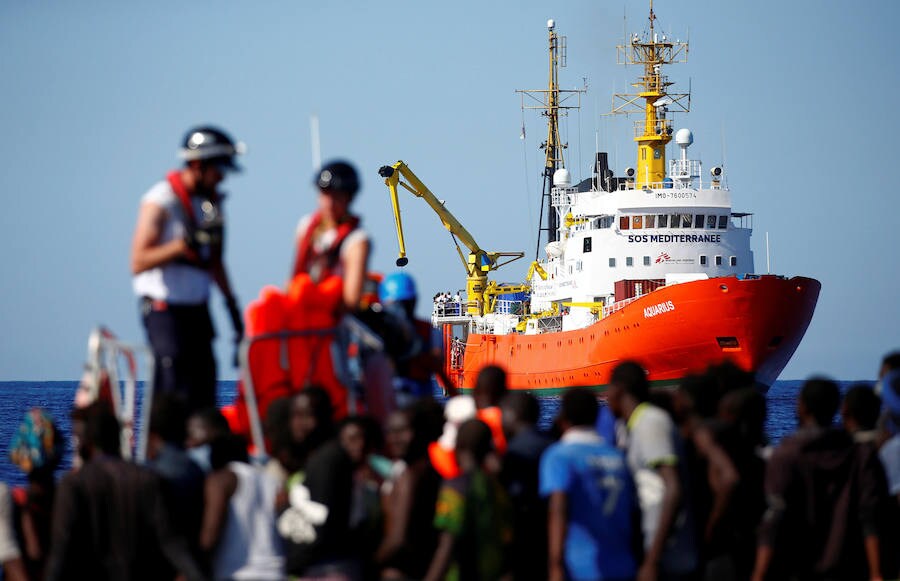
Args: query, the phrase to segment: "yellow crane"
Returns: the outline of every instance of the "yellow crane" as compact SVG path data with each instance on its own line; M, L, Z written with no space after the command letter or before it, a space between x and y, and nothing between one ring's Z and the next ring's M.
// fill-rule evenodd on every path
M401 267L408 263L402 225L398 193L399 185L415 196L422 199L433 209L453 238L458 253L466 270L467 314L474 315L482 315L491 311L490 297L505 291L506 287L492 283L487 298L485 294L488 289L488 273L524 256L524 252L496 252L483 250L467 230L432 192L423 183L402 160L390 166L382 166L379 171L389 189L399 244L399 256L395 264ZM460 242L469 250L467 256L460 247Z

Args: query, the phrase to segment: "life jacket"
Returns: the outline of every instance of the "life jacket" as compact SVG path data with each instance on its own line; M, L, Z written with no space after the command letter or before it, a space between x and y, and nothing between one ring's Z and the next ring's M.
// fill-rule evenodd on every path
M263 288L258 299L249 303L245 311L246 335L250 339L271 333L294 331L299 332L289 337L257 340L251 344L248 356L248 365L260 419L263 423L269 406L275 399L292 396L308 386L321 386L330 396L338 420L348 414L348 399L347 388L337 377L333 358L335 332L340 320L343 295L343 280L335 274L315 284L307 273L300 273L291 280L286 291L270 285ZM246 435L250 434L244 379L239 382L232 427L236 432Z
M310 275L314 282L322 281L332 275L339 261L341 246L349 234L358 228L360 221L358 217L351 215L337 225L337 235L329 248L324 251L317 251L313 245L313 239L322 222L321 212L316 211L312 216L306 230L298 241L295 261L293 272L294 276L301 273L306 273Z
M455 449L442 446L439 441L429 443L428 454L432 465L439 474L445 479L455 478L461 474L455 454ZM500 456L504 455L507 449L507 443L502 428L502 415L501 408L494 406L480 409L476 413L476 418L484 422L490 429L495 450Z
M186 220L189 223L185 225L191 229L195 229L199 227L200 223L197 218L190 196L182 180L180 172L176 171L171 171L166 176L167 181L179 200ZM206 268L201 259L194 251L190 251L186 261L190 265L200 268ZM209 196L209 200L217 209L222 197L214 190Z

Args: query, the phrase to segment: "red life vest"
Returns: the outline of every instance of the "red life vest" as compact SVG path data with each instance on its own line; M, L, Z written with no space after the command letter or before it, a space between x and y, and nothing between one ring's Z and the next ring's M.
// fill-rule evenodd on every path
M311 217L308 227L298 242L295 262L292 275L303 273L311 274L315 282L323 281L332 274L339 260L341 246L346 238L359 226L360 221L358 217L351 215L337 225L337 236L329 248L323 252L316 251L313 245L313 238L322 222L321 213L317 211Z
M189 223L185 225L192 229L197 228L199 225L193 206L190 195L182 180L180 172L176 171L171 171L166 176L167 181L179 200L186 218ZM191 250L188 257L188 263L199 268L206 268L198 256ZM213 191L209 197L210 202L217 207L221 198L217 192Z

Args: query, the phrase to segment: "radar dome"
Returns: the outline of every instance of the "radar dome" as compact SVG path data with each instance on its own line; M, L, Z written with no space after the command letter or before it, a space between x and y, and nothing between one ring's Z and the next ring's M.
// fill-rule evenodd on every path
M693 135L690 129L686 128L682 128L677 131L675 136L675 140L678 145L683 147L690 146L693 142Z
M553 185L557 187L567 187L571 186L571 176L569 170L562 168L555 171L553 177Z

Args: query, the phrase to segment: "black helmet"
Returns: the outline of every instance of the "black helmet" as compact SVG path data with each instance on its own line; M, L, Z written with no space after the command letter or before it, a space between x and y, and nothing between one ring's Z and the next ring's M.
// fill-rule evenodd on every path
M198 160L213 162L238 172L241 168L234 163L234 156L245 153L246 147L244 143L234 141L224 132L217 128L209 126L202 126L191 129L186 135L179 156L187 162Z
M351 164L345 161L340 160L336 160L325 164L321 168L315 175L313 182L321 191L338 191L346 193L353 197L359 189L360 184L357 172Z

